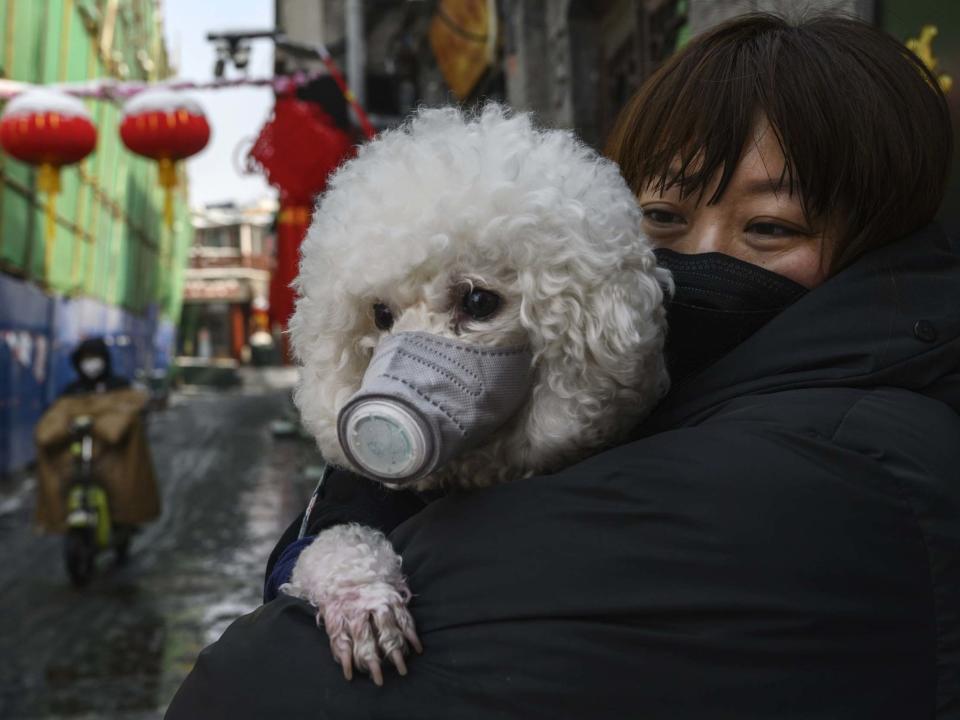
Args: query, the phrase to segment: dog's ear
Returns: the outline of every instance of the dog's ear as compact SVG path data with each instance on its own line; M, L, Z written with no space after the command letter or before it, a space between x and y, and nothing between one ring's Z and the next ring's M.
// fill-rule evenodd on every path
M585 296L582 305L582 331L584 339L583 346L571 345L565 348L570 361L581 362L595 373L611 378L619 384L638 390L648 385L649 379L637 375L658 371L661 360L664 332L663 289L649 267L635 267L622 269Z
M521 320L531 339L536 373L529 424L532 435L555 450L564 444L573 450L610 442L630 419L643 416L668 388L662 353L664 339L663 278L657 273L653 253L645 249L623 258L613 267L590 266L570 260L556 268L537 268L521 273Z

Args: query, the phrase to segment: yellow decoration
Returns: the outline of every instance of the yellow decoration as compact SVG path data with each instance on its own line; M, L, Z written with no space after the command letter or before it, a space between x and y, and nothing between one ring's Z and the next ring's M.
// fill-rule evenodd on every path
M932 47L933 41L939 33L937 26L933 25L924 25L917 38L911 38L906 41L906 45L924 64L931 72L936 74L936 70L939 63L938 59L934 56ZM940 74L936 76L941 89L945 94L951 91L953 81L950 75Z
M440 0L436 5L436 9L428 31L428 38L439 68L448 86L457 98L463 100L471 94L495 58L497 43L497 4L491 0Z
M168 229L172 228L173 220L173 190L178 186L178 181L175 162L168 158L159 159L159 183L164 189L164 213L165 223Z
M304 206L287 206L281 209L278 220L280 224L287 224L306 225L310 223L311 217L311 208Z
M60 190L60 182L59 167L45 162L39 166L37 181L38 189L46 195L45 212L45 276L49 279L52 268L54 242L55 238L56 206L56 196Z

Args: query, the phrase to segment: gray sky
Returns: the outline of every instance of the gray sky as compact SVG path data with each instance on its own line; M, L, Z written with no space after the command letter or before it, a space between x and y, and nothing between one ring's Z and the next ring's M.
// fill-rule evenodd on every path
M243 204L275 193L260 176L246 176L239 174L237 166L269 115L273 102L272 90L265 88L235 88L191 93L203 105L211 126L211 140L206 148L187 163L190 180L190 197L192 206L233 200ZM213 79L214 51L206 36L211 31L245 29L271 29L274 25L274 0L163 0L164 28L171 57L179 66L179 78L206 82ZM251 77L263 77L272 74L272 46L269 41L261 40L254 43L248 71ZM231 76L237 72L231 68L226 75Z

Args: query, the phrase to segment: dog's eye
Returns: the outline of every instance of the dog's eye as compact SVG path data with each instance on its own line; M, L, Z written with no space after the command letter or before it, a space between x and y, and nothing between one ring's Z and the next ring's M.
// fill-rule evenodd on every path
M385 331L390 329L394 323L394 319L391 310L386 304L380 303L375 303L373 306L374 318L375 324L378 329Z
M462 300L461 307L464 313L473 319L478 320L482 320L491 316L498 310L501 300L500 296L493 292L482 288L472 288L465 293Z

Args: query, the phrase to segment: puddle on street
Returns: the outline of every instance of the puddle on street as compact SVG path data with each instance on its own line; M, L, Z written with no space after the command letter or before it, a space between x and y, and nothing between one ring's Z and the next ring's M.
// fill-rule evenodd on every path
M135 538L130 566L116 569L105 556L102 570L82 592L70 587L62 567L60 538L35 536L29 526L33 500L6 502L0 527L0 553L16 554L9 563L0 561L0 656L9 660L0 664L0 716L6 720L151 720L159 718L203 647L215 641L232 621L260 605L263 567L275 540L299 510L312 487L302 476L302 467L317 460L312 446L302 440L276 440L269 434L268 422L284 414L286 402L282 391L268 395L200 396L180 399L169 411L153 419L151 437L157 470L164 488L164 516Z

